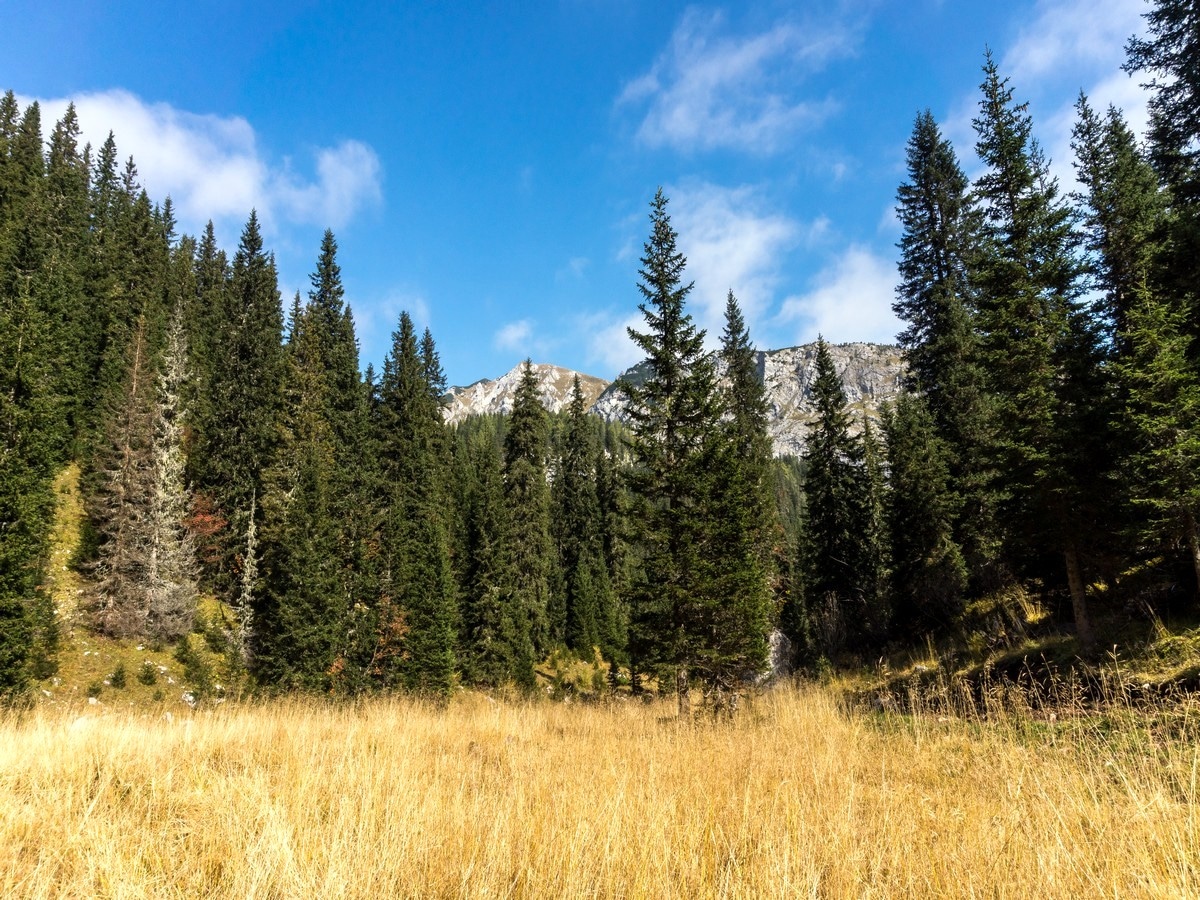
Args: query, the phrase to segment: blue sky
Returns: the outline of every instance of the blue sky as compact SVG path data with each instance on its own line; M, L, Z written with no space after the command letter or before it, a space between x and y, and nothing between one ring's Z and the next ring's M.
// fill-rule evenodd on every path
M638 320L637 270L651 196L663 185L695 286L690 310L715 340L728 288L741 299L756 344L765 350L813 340L890 340L899 329L890 313L899 233L892 210L914 116L929 107L973 173L972 128L984 50L989 45L1034 117L1035 131L1064 182L1071 178L1069 139L1075 96L1084 89L1098 108L1115 102L1138 127L1145 119L1143 91L1119 69L1125 40L1140 28L1146 0L936 0L705 4L603 0L485 4L265 2L162 3L8 0L0 8L0 88L43 102L46 130L73 98L87 138L98 144L112 128L122 155L132 154L153 198L173 197L183 230L196 233L210 217L231 253L251 207L257 207L278 262L285 299L307 287L324 227L333 227L365 362L381 362L401 308L432 329L451 384L498 376L527 356L610 378L637 358L623 330Z

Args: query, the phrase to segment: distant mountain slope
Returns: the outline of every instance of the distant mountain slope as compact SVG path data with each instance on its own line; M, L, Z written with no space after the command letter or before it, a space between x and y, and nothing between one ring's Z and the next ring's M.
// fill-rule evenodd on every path
M446 423L455 424L472 415L491 413L511 413L516 392L521 378L523 362L498 379L492 380L483 379L465 387L451 387L443 398ZM553 412L561 411L569 405L573 378L577 373L572 370L550 364L534 363L532 367L540 383L542 400L547 409ZM578 372L586 403L590 407L609 385L608 381Z
M776 454L800 454L816 416L812 398L816 344L757 352L758 369L765 383L770 412L769 428ZM898 346L864 343L829 344L830 353L843 382L849 402L855 411L875 419L882 403L898 395L904 368ZM497 380L483 380L462 388L451 388L446 397L446 421L454 424L473 414L510 412L520 376L520 365ZM609 381L580 373L581 382L591 411L608 420L626 421L624 395ZM541 383L543 403L554 412L565 408L569 402L573 371L548 364L533 365ZM621 376L637 383L644 375L644 363L623 372Z

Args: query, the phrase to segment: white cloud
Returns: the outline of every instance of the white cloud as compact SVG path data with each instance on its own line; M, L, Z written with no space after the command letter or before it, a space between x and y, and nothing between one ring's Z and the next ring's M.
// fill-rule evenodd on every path
M524 319L506 324L494 336L493 342L497 349L527 353L533 336L533 326L531 320Z
M894 263L859 245L853 245L815 277L812 289L806 294L786 298L777 319L780 324L799 323L794 339L797 344L816 340L818 333L831 342L865 341L891 343L903 328L891 309L897 277Z
M727 148L770 154L798 127L820 122L833 112L835 105L830 99L809 100L797 96L796 86L803 81L803 74L852 51L856 39L851 29L841 25L805 29L784 22L765 32L744 37L722 36L726 24L721 14L706 14L694 9L685 13L669 44L648 72L627 85L618 100L618 105L649 106L637 132L638 138L652 147L669 146L680 150Z
M276 165L263 154L253 127L242 117L192 113L164 103L147 102L125 90L113 90L39 101L46 122L59 120L69 101L74 101L84 139L98 149L112 130L122 162L132 154L142 183L157 201L171 196L178 218L188 231L197 231L209 218L243 223L251 208L256 208L266 228L276 228L285 223L303 223L339 228L365 207L381 202L381 165L372 147L352 139L313 150L315 177L308 179L292 170L290 159Z
M1022 80L1031 80L1042 75L1061 72L1065 68L1082 63L1090 67L1099 64L1116 68L1124 61L1124 43L1132 35L1142 29L1143 21L1140 15L1148 10L1146 0L1040 0L1035 18L1022 28L1014 45L1003 55L1001 71L1019 73Z
M1071 133L1077 117L1074 106L1082 88L1093 108L1102 115L1110 104L1121 109L1129 126L1139 135L1146 133L1148 93L1140 86L1138 77L1130 77L1119 68L1125 61L1125 44L1132 35L1144 32L1145 22L1140 15L1149 8L1145 0L1038 0L1034 18L1019 31L1014 44L998 56L1000 76L1010 78L1017 102L1030 101L1035 135L1050 163L1050 169L1064 192L1076 189ZM960 99L943 125L944 133L953 141L972 180L982 174L982 167L974 152L976 136L971 120L979 115L979 94L978 90Z
M627 328L642 329L645 323L639 314L619 319L609 314L603 313L587 317L581 323L581 331L587 335L587 355L589 360L603 367L605 377L614 377L642 360L644 355L628 336Z
M555 273L555 279L560 282L569 281L577 281L583 278L591 263L590 258L579 256L570 258L565 265Z
M727 188L707 183L671 189L668 211L678 235L679 247L689 261L685 277L694 280L695 286L690 296L691 313L701 327L708 329L709 346L715 346L723 326L727 292L732 290L737 297L753 336L758 332L757 326L772 300L784 254L805 237L822 234L829 224L822 219L806 230L796 221L767 207L759 191L750 187Z
M1074 106L1080 89L1088 95L1090 105L1102 115L1110 104L1122 109L1135 133L1144 134L1147 118L1147 94L1136 79L1119 70L1125 59L1125 44L1131 36L1144 30L1142 14L1148 10L1146 0L1039 0L1036 17L1020 31L1016 41L1003 56L1000 65L1001 73L1010 75L1035 94L1055 90L1054 109L1034 124L1051 165L1051 171L1065 190L1075 189L1074 154L1070 146L1072 130L1077 118Z

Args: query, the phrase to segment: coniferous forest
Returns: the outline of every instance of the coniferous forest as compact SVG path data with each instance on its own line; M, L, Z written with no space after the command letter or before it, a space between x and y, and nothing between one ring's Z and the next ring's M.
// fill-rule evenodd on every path
M1192 3L1158 0L1145 38L1129 43L1127 71L1152 87L1150 134L1143 145L1118 108L1098 109L1080 95L1073 144L1077 191L1056 182L1028 111L991 55L985 56L974 133L981 173L973 182L930 112L917 114L896 199L901 226L895 308L902 321L907 390L874 424L855 418L823 341L813 391L819 415L802 459L773 459L753 342L732 287L715 352L687 311L690 280L664 194L655 195L631 301L644 315L630 335L649 364L646 380L619 383L629 402L625 427L588 415L579 382L565 413L546 413L528 363L512 414L444 425L441 402L447 388L434 337L402 313L381 369L362 365L332 231L315 250L309 291L284 299L255 212L249 213L236 247L218 247L211 223L201 236L178 234L170 198L150 198L112 133L100 147L84 146L73 108L54 124L5 93L0 107L0 692L12 700L55 672L60 622L45 586L58 473L76 464L87 518L71 565L84 577L81 613L95 634L183 647L197 626L216 633L231 671L256 691L353 695L390 690L445 697L456 685L532 690L545 659L564 652L604 667L610 688L675 693L684 712L694 692L717 706L766 669L773 632L783 632L801 669L862 663L932 641L1006 640L1035 628L1069 637L1081 657L1102 653L1126 627L1195 614L1200 578L1200 29Z

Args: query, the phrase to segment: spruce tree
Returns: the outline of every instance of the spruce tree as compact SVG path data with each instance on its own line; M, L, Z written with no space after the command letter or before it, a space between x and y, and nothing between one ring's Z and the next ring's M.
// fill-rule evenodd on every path
M53 609L46 615L49 598L39 590L45 568L53 503L51 483L58 458L55 438L56 402L49 389L52 382L50 344L51 326L24 286L14 295L0 294L0 453L4 462L0 467L0 702L12 699L24 690L32 674L30 668L35 648L35 627L41 619L47 627L53 628Z
M340 561L340 524L337 514L339 479L336 440L328 416L328 400L319 329L309 327L307 312L300 320L287 361L283 411L272 464L263 475L261 557L263 589L253 616L258 624L252 651L259 680L277 686L323 691L332 690L336 661L342 656L348 608ZM248 504L252 504L257 491L252 486Z
M961 546L974 581L979 589L993 584L1000 541L995 520L997 483L992 460L994 449L993 425L975 316L977 297L972 283L977 237L983 224L954 151L927 110L918 116L907 147L908 181L897 190L897 213L903 229L899 267L900 278L893 310L907 325L898 338L907 366L907 387L922 394L935 427L943 439L950 476L957 487L960 507L953 511L954 539Z
M1200 202L1200 146L1196 143L1200 135L1200 11L1188 0L1153 0L1153 9L1143 15L1147 23L1147 36L1132 37L1127 44L1127 61L1123 68L1131 74L1144 72L1150 79L1146 86L1153 92L1149 102L1151 158L1156 169L1180 202L1191 207Z
M816 647L811 648L821 655L831 656L847 646L862 650L868 636L872 613L871 604L878 562L870 536L871 500L861 441L853 436L845 391L825 341L818 337L812 393L818 417L806 443L805 511L800 563L803 616ZM796 639L805 639L797 627Z
M565 592L566 645L590 658L594 647L601 647L610 657L618 642L615 602L604 553L601 512L596 481L596 444L593 426L588 415L580 381L577 374L573 381L571 400L567 413L566 428L553 486L555 535Z
M98 456L97 472L100 487L91 498L89 513L99 538L98 556L94 564L95 582L94 619L97 629L113 637L141 636L148 633L149 617L147 587L149 583L150 549L154 541L153 508L157 478L153 443L156 406L156 376L147 341L147 328L144 318L137 322L128 351L129 357L123 394L112 413L107 444Z
M1034 138L1025 105L1013 103L1012 91L988 55L980 117L975 120L979 155L989 168L976 185L986 211L984 248L978 268L984 353L997 406L998 466L1007 494L1000 508L1011 566L1019 574L1043 577L1058 569L1050 560L1061 553L1079 637L1085 647L1092 643L1085 588L1103 523L1111 519L1107 479L1113 463L1106 405L1112 402L1110 379L1103 368L1095 319L1079 300L1081 277L1071 210L1058 198L1057 185Z
M449 528L444 501L442 459L438 452L443 426L440 408L435 405L410 315L404 311L394 334L392 348L385 362L380 388L379 445L383 464L382 473L389 486L382 521L381 600L391 612L380 621L381 634L395 633L402 615L404 659L395 658L399 668L384 674L384 683L401 683L413 691L445 696L452 686L455 670L457 606L449 553Z
M1103 118L1092 109L1086 96L1081 94L1076 105L1078 118L1073 129L1072 147L1075 153L1075 169L1083 190L1080 200L1088 268L1093 287L1103 294L1100 309L1108 341L1119 352L1127 352L1128 308L1144 301L1156 282L1158 258L1162 250L1162 233L1166 223L1166 199L1148 162L1142 158L1135 136L1119 110L1111 106Z
M1013 91L989 54L985 62L980 113L974 124L978 137L977 152L987 168L975 186L985 214L981 250L975 270L979 296L982 354L996 406L996 462L1004 493L999 510L1011 564L1035 558L1053 538L1047 534L1052 491L1050 451L1054 443L1062 371L1059 352L1072 325L1072 310L1078 287L1070 209L1058 197L1056 184L1036 141L1025 105L1013 102Z
M618 384L629 399L628 409L633 435L633 468L628 482L634 499L631 515L642 566L630 590L633 666L643 671L651 667L674 679L681 716L690 714L690 684L694 677L705 684L719 676L711 668L719 642L728 637L717 632L725 599L708 577L705 562L715 550L713 493L720 419L713 362L704 349L704 331L697 329L684 304L693 284L682 282L687 259L677 250L677 237L667 213L667 199L660 189L651 203L651 234L644 246L639 286L646 331L628 330L632 340L645 355L646 380L640 385L627 380Z
M148 560L146 575L147 635L172 642L191 631L195 614L198 591L196 582L197 566L192 538L184 526L190 510L190 496L185 483L183 435L185 427L184 387L188 370L183 315L183 301L179 297L168 331L166 347L159 375L151 450L154 468L154 490L150 506Z
M505 472L505 494L509 527L509 551L512 557L514 586L519 602L530 622L530 632L535 654L543 657L553 646L563 644L565 636L565 611L560 596L551 596L554 548L550 538L550 491L547 483L546 462L549 454L546 412L541 400L539 382L529 359L524 364L504 442Z
M883 418L889 475L887 513L891 563L891 589L894 620L893 635L910 642L919 632L945 632L961 611L967 583L967 569L953 531L959 505L950 474L950 453L938 432L924 397L905 392Z
M773 541L777 539L779 528L769 494L772 445L767 430L768 407L755 353L738 303L731 290L726 301L725 327L721 337L720 358L725 368L721 394L724 411L719 427L718 471L714 480L714 552L708 563L720 603L717 631L723 637L710 651L709 672L721 690L734 689L738 677L758 675L767 661L767 638L772 622Z
M271 464L279 433L286 370L282 342L282 312L273 259L265 252L256 213L252 212L243 230L224 302L219 305L220 319L214 325L212 351L221 354L219 365L214 358L208 372L208 420L197 424L195 484L211 500L215 514L226 523L218 537L217 558L212 573L215 586L228 599L236 593L251 497L257 495L260 512L265 495L263 474Z
M473 683L494 688L511 683L530 690L534 684L534 655L529 616L520 599L509 541L509 516L505 498L502 451L490 434L476 431L463 448L469 482L466 494L463 579L462 640L465 675Z

